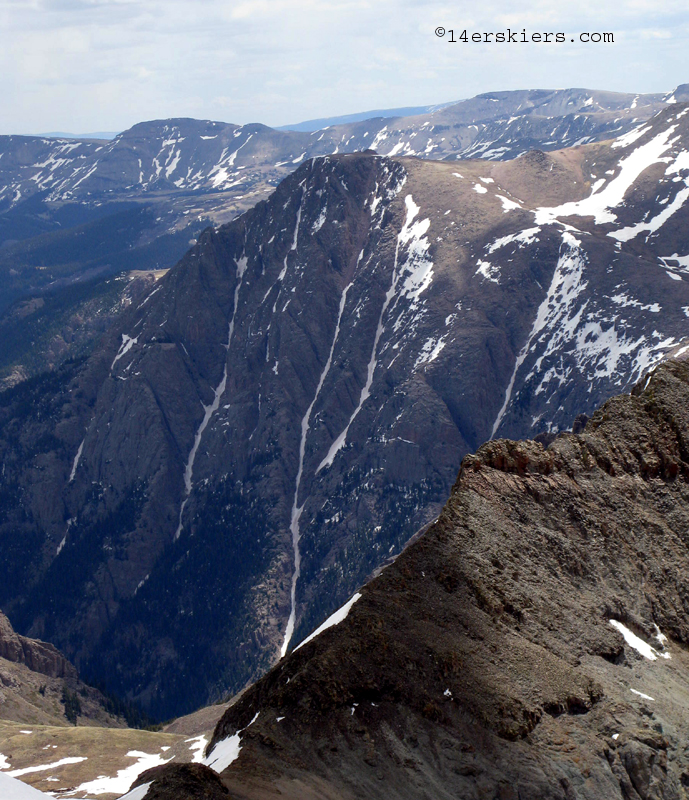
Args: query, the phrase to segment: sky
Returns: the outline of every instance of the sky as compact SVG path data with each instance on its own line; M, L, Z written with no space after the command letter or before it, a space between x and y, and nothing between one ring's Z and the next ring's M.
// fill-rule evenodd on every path
M537 0L516 6L513 0L454 1L394 0L0 0L0 68L3 79L0 91L0 134L60 131L79 133L123 130L142 120L176 117L206 118L241 124L256 122L277 126L310 119L377 109L445 103L485 92L514 89L580 87L630 92L665 92L688 80L689 11L685 0L623 0L614 4L593 0ZM566 43L452 43L435 35L438 27L468 34L526 29L527 33L564 32ZM581 32L612 32L614 44L583 44L577 40Z

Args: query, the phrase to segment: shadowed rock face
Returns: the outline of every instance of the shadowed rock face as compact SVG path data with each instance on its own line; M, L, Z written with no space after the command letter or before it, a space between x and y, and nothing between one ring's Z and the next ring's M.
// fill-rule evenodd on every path
M684 799L689 767L684 735L689 707L689 488L689 363L670 361L657 369L645 386L611 400L595 413L582 434L562 434L545 450L535 442L495 440L465 458L451 497L435 525L364 589L345 619L290 655L225 712L209 747L241 731L240 755L221 776L236 797L423 798ZM620 625L638 637L636 648L627 643Z
M442 510L462 458L492 436L555 433L635 381L686 336L689 293L685 272L687 109L675 105L628 138L551 154L536 151L511 162L429 162L361 154L311 160L281 184L271 198L229 225L207 230L186 257L120 318L93 357L1 395L0 546L9 579L0 588L0 600L18 630L57 643L84 673L165 718L189 710L253 680L317 626Z
M11 755L12 769L20 769L45 760L48 755L46 748L54 755L51 747L33 747L33 740L28 740L18 747L12 737L22 725L70 726L67 730L73 730L72 725L95 725L105 728L122 728L127 724L124 718L117 716L112 702L98 690L81 682L74 666L51 644L17 634L4 614L0 611L0 716L4 727L0 734L0 751ZM29 759L25 760L27 750L31 752ZM15 727L12 723L21 723Z

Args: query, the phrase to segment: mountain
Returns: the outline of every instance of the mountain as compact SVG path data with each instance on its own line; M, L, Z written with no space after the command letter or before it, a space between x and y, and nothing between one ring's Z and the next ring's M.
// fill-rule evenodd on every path
M0 546L4 574L0 602L19 631L55 642L86 676L166 719L243 688L310 632L441 511L462 458L492 436L554 434L613 394L633 385L657 360L684 347L689 303L686 274L688 107L672 104L652 120L614 141L554 152L531 152L509 162L435 162L357 154L312 159L281 183L270 199L223 227L206 229L190 252L140 302L125 309L94 354L0 394Z
M682 800L689 782L689 756L684 735L689 704L689 605L688 598L689 362L671 360L660 366L632 390L603 404L579 434L561 433L547 449L533 441L492 440L465 458L448 502L436 522L373 581L356 593L323 631L284 658L227 711L216 729L203 762L217 771L233 799L282 798L349 800L356 798L524 798L556 800ZM165 768L149 777L151 795L165 783Z
M45 132L37 135L42 137L49 138L85 139L90 139L94 140L107 141L114 139L118 135L119 131L104 131L78 134L61 131L54 131L52 132Z
M220 122L178 119L143 122L107 141L18 136L0 137L0 308L19 340L33 341L32 356L0 347L0 379L8 386L19 376L37 376L42 365L58 366L50 343L33 340L32 321L17 321L15 311L25 303L50 297L63 312L84 317L80 296L87 292L100 307L110 303L110 278L125 271L169 268L181 257L203 228L228 222L270 194L281 180L312 157L374 149L381 154L452 160L473 157L506 161L532 149L552 150L620 135L686 95L685 86L668 95L629 95L580 89L489 93L462 102L419 109L398 109L399 113L415 111L415 116L380 117L331 125L310 132L275 130L259 124L239 126ZM95 334L64 351L63 358L76 357L95 345Z

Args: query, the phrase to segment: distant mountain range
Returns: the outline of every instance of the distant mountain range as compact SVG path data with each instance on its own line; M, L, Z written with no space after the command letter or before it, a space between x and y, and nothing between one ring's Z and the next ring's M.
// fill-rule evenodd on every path
M365 119L309 132L277 130L258 124L239 126L224 123L184 119L142 123L119 135L108 144L85 140L64 142L36 137L0 137L0 208L7 209L40 192L48 202L140 197L157 192L219 193L234 189L233 195L255 194L266 180L273 185L305 160L317 156L372 149L382 155L414 155L435 160L477 157L491 160L512 158L532 148L553 149L590 142L622 133L630 126L657 113L667 101L681 101L688 88L684 86L667 95L630 95L583 90L495 92L409 117Z
M97 132L76 134L67 132L48 132L36 135L41 138L56 138L79 139L86 139L106 141L114 139L120 132L118 131L110 131L106 132Z
M390 109L380 109L337 116L314 119L276 127L277 130L311 132L331 126L377 118L407 117L430 113L462 101L455 101L441 104L411 107L406 107ZM79 134L64 132L49 132L38 134L39 137L79 139L113 140L122 131L110 131Z
M596 130L602 140L554 152L520 150L514 160L400 157L399 140L385 144L394 155L367 152L301 158L267 200L222 227L208 227L179 264L133 299L91 353L0 394L0 604L21 632L55 642L87 676L165 718L238 690L274 664L436 518L454 484L461 459L491 437L552 436L605 399L634 385L656 362L688 347L689 105L573 92L483 98L471 102L487 110L504 101L509 114L530 102L529 112L502 127L522 131L524 148L535 130L566 139ZM196 203L257 155L259 139L265 160L286 133L218 129L216 138L186 142L192 129L214 137L213 123L168 124L162 143L140 127L95 154L89 168L71 166L43 191L87 204L141 176L138 191ZM570 129L548 113L573 107ZM201 158L202 146L218 150L214 168ZM655 106L662 110L631 125L635 113ZM441 153L446 129L428 133Z
M455 105L463 101L457 101L435 105L376 110L332 117L315 119L289 125L279 126L277 130L287 130L309 132L321 130L327 127L357 122L379 118L383 119L416 116L429 114L450 106Z

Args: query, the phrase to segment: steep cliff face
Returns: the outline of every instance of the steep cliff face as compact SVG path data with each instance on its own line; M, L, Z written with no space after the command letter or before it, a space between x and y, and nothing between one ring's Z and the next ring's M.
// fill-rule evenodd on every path
M534 441L495 440L465 458L450 499L435 525L376 579L360 590L335 624L288 656L225 713L209 746L206 763L216 766L234 798L346 798L498 798L677 799L686 798L689 764L684 735L689 704L689 554L687 536L689 521L689 363L670 361L658 368L628 396L615 397L595 413L582 434L561 434L546 450Z
M74 724L112 728L122 728L126 726L124 718L118 716L113 704L96 689L81 682L74 666L52 644L20 635L15 632L6 616L0 612L0 722L0 750L3 754L0 769L10 769L9 757L18 757L16 749L26 750L32 747L22 744L20 748L8 748L8 738L19 732L13 724L63 726L70 728ZM39 761L47 755L35 748L32 757Z
M676 105L646 126L613 143L524 156L512 162L451 164L359 154L311 160L283 182L269 199L229 225L206 231L188 254L140 303L128 309L92 358L2 395L2 553L10 568L1 599L18 628L57 643L84 671L168 718L253 679L316 626L419 530L439 514L462 457L495 434L524 435L567 428L574 416L634 382L685 337L689 294L685 274L687 114Z
M77 673L73 665L51 644L18 635L13 629L5 615L0 612L0 657L10 662L24 664L31 670L51 677L68 678L76 679Z

